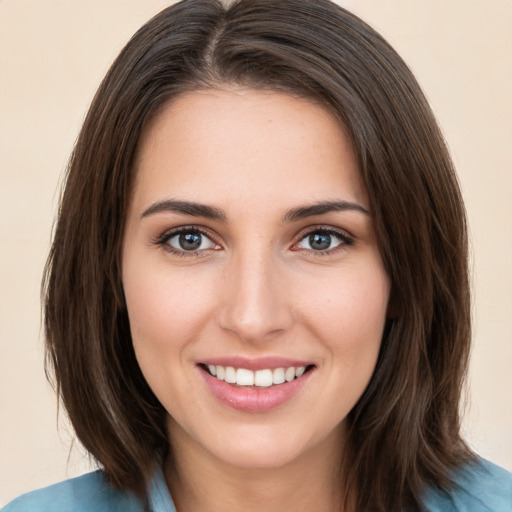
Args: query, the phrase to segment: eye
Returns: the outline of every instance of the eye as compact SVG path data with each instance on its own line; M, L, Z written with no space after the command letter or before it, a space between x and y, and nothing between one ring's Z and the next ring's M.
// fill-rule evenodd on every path
M299 249L321 253L332 251L343 245L351 245L353 242L352 238L347 235L337 231L322 229L317 229L308 233L294 246Z
M218 244L214 242L204 233L196 229L186 229L178 232L170 233L165 236L161 243L167 245L172 252L183 253L187 252L192 253L206 250L219 248Z

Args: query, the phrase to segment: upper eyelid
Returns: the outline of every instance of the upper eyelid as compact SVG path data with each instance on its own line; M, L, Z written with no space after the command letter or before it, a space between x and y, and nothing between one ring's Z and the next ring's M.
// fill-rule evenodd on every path
M213 242L218 243L216 239L215 235L212 234L210 230L202 226L194 225L186 225L172 228L165 230L162 234L158 236L156 240L159 241L164 242L176 235L185 232L197 232L207 237L213 241Z
M312 233L317 232L324 232L336 234L347 238L354 239L355 237L348 230L341 228L328 225L316 225L314 226L309 226L300 230L296 237L301 240Z

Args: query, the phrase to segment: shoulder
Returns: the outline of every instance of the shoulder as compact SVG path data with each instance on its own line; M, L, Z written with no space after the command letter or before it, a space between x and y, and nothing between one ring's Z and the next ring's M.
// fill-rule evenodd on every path
M512 512L512 473L488 461L479 458L476 462L467 464L454 473L455 487L449 491L429 490L426 494L425 505L428 510L434 512Z
M141 512L143 508L141 502L130 492L116 490L108 483L102 471L96 471L77 478L70 479L60 483L38 490L27 493L17 498L2 509L2 512L108 512Z

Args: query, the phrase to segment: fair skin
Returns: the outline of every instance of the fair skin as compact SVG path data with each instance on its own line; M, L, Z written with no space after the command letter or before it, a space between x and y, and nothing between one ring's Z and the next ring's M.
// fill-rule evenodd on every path
M331 511L340 509L339 474L348 414L365 390L375 367L387 312L390 284L378 248L367 197L350 143L338 122L322 107L284 93L228 87L184 93L165 107L146 129L139 147L134 188L127 219L123 249L123 281L136 357L149 385L168 412L168 430L174 457L165 467L167 481L178 511ZM221 381L229 366L256 377L270 375L270 383ZM289 382L281 376L290 367L297 369Z

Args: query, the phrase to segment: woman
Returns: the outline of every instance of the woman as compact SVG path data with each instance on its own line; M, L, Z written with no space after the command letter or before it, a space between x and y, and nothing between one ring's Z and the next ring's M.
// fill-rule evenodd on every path
M512 475L473 455L460 436L458 405L467 363L470 339L466 229L464 210L453 167L430 109L410 71L386 42L359 19L326 0L240 0L227 7L213 0L187 0L161 12L133 37L109 71L93 102L72 156L46 275L45 327L50 367L54 371L57 388L81 442L104 470L22 497L4 510L215 510L341 510L345 511L458 510L508 510L512 499Z

